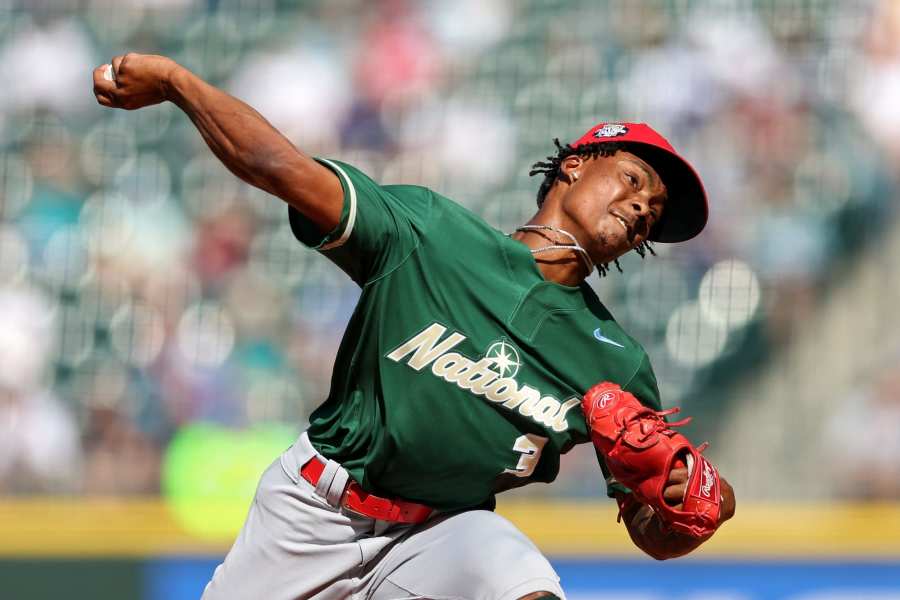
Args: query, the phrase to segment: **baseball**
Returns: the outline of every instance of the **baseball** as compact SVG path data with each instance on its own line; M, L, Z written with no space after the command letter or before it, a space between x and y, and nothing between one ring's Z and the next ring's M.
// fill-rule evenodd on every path
M103 75L104 79L110 81L114 81L115 79L112 66L111 64L107 64L104 71Z

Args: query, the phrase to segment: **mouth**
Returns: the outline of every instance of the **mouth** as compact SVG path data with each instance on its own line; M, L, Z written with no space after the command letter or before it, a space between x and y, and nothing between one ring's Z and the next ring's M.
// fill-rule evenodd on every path
M636 221L632 222L619 214L614 212L610 213L619 225L622 227L628 242L632 247L645 240L649 232L648 231L647 221L642 217L638 217Z
M624 218L617 214L611 213L615 220L620 224L624 231L627 239L631 240L633 236L632 230L628 223Z

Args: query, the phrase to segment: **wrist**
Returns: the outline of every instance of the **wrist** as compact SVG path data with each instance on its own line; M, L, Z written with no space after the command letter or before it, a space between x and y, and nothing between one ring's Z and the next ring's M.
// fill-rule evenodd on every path
M171 63L165 71L163 76L160 80L163 98L178 105L183 98L183 91L185 88L185 81L190 74L186 68L174 61L170 61Z

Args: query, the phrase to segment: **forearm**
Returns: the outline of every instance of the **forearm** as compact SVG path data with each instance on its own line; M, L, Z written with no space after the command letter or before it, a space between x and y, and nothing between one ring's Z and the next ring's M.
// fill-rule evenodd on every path
M633 502L622 509L622 517L625 522L629 535L636 546L650 556L658 560L664 560L683 556L694 550L709 538L698 538L670 530L649 506L637 502Z
M242 101L207 83L183 67L177 66L172 69L166 84L166 97L184 111L194 124L211 150L230 171L243 180L270 193L281 196L287 183L282 176L296 170L306 158L258 112Z
M134 110L169 100L181 108L193 122L212 151L230 171L245 181L280 198L298 210L323 233L332 231L340 223L344 196L341 184L336 175L296 149L289 141L250 106L207 83L165 56L129 53L113 58L111 64L101 65L93 71L94 94L99 104L107 107Z

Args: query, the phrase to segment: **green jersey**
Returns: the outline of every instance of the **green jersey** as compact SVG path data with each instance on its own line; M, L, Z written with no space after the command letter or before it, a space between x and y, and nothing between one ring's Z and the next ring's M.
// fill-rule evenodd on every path
M341 223L324 237L300 213L290 210L291 227L300 241L319 250L361 286L361 295L337 354L329 397L310 417L309 438L320 453L340 463L369 492L415 500L446 511L490 503L495 493L535 481L550 482L558 475L560 455L590 438L579 403L586 390L599 381L616 381L650 407L660 409L657 385L645 350L622 330L588 285L566 286L544 280L528 247L493 228L465 208L425 187L402 185L381 186L348 164L321 160L339 176L345 194Z

